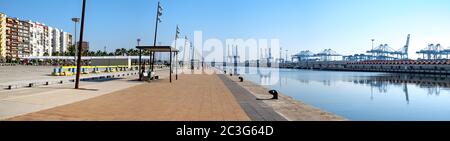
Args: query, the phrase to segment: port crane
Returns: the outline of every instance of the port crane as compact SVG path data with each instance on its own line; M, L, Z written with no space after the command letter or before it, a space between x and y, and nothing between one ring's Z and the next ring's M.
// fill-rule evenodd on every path
M410 57L408 55L408 51L410 40L410 34L408 34L406 44L405 46L398 50L395 50L391 48L388 44L381 44L377 47L371 50L367 51L367 53L369 53L373 55L374 59L379 60L406 60Z
M319 53L314 55L315 56L321 58L322 61L333 61L333 57L336 57L343 56L339 54L335 51L331 49L327 49L323 50L323 51Z
M299 51L301 52L294 55L293 54L293 58L297 59L297 61L304 61L311 60L311 59L314 55L314 53L308 50L303 50L305 51Z

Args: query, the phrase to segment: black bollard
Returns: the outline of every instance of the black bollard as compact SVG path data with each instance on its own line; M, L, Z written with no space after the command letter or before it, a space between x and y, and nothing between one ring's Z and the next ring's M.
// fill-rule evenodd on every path
M242 82L244 81L243 77L239 77L241 83Z
M269 93L273 95L273 98L271 99L278 99L278 92L275 90L270 90Z

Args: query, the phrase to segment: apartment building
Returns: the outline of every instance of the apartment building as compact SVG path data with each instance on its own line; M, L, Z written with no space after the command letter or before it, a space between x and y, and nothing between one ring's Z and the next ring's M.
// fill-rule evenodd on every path
M0 62L21 60L19 59L22 58L32 56L52 56L56 52L62 53L66 52L69 46L73 45L72 35L71 34L60 29L54 28L41 23L28 20L27 21L16 18L6 17L8 16L0 12Z
M45 25L35 22L31 22L30 20L31 26L31 42L30 44L32 52L31 56L44 56L44 48L46 40L45 39L46 33L45 33L47 28Z
M6 62L6 15L2 13L0 13L0 62Z
M26 21L20 20L18 18L14 18L6 17L6 59L9 60L13 60L11 61L17 60L20 58L30 56L31 52L30 45L30 23Z
M62 53L61 46L62 46L61 39L61 34L63 31L59 29L56 28L52 30L52 52L57 53L55 52Z
M18 32L19 22L17 19L9 18L7 16L6 21L6 60L16 60L18 57L18 43L19 45Z
M43 56L52 56L53 48L52 49L53 45L52 44L53 36L52 31L53 33L54 28L47 26L45 27L47 27L45 31L45 36L44 40L45 42L43 50L44 52Z
M60 52L65 52L69 50L66 50L70 47L69 46L73 45L73 38L72 34L71 34L67 32L61 32L61 40L60 38L61 44L61 48Z
M30 26L31 26L29 22L28 21L18 20L19 21L18 32L18 43L17 54L18 58L20 58L27 57L31 55L30 42Z

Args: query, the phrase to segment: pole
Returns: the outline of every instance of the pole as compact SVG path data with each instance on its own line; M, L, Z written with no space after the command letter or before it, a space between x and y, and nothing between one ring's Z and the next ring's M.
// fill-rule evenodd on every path
M371 52L372 55L372 59L374 56L373 50L374 48L374 43L375 39L370 40L372 41L372 51L371 49L372 53ZM370 60L372 60L371 58Z
M142 60L142 49L139 49L139 68L138 66L139 72L139 80L142 80L142 62L141 64Z
M72 45L74 45L75 54L74 55L74 59L76 59L77 51L76 45L77 37L77 23L76 18L74 22L75 28L75 37L73 38L75 38L74 42L76 42Z
M175 53L176 59L175 57L176 63L176 67L175 65L176 69L176 80L178 80L178 64L179 66L178 57L178 52Z
M159 17L160 13L159 15L160 2L158 2L158 5L156 9L157 10L156 13L156 22L155 29L154 38L154 42L153 46L155 47L156 45L157 37L158 27L159 21ZM154 70L154 59L155 55L154 52L150 54L152 57L151 66L152 64L151 69L152 73Z
M287 62L288 58L288 50L285 50L286 52L285 56L286 55L284 62L285 64Z
M176 28L175 43L174 45L176 50L177 46L178 33L179 31L177 30L179 29L178 26L178 24ZM176 69L176 80L178 80L178 69ZM172 48L170 48L170 54L171 52L170 56L171 54L170 58L172 57ZM177 61L178 55L177 58L175 58L176 65L178 62ZM172 67L173 66L171 65L171 69L170 72L171 70L170 74L172 74ZM170 60L171 62L171 63L172 64L172 60L171 58Z
M76 81L75 85L75 89L79 89L80 74L81 66L81 60L82 44L83 40L84 28L85 12L86 0L83 0L82 11L81 25L80 34L80 39L78 48L79 50L77 54L78 54L77 67Z
M194 63L195 51L193 46L192 43L190 44L192 51L191 58L190 63L191 61L191 71L195 70L194 69Z
M172 51L170 47L170 83L172 83Z
M142 75L141 71L142 65L141 63L142 59L142 49L139 48L139 61L138 65L139 75L139 80L142 80ZM140 46L140 39L137 39L137 46Z
M186 64L185 60L186 61L187 60L186 56L187 55L185 54L190 52L187 50L186 51L187 40L187 36L185 36L185 42L183 48L183 61L182 68L184 68ZM189 58L189 54L188 55Z

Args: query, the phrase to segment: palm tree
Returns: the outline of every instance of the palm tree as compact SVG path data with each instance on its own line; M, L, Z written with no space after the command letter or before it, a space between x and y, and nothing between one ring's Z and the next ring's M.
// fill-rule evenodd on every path
M92 51L90 51L89 53L88 51L88 56L95 56L96 52Z
M118 56L126 56L127 54L127 50L124 48L119 48L121 49L116 49L114 54Z
M121 51L123 50L119 49L116 49L114 54L117 55L117 56L122 54Z
M104 56L102 51L98 50L95 54L95 56Z
M75 47L76 46L72 45L68 47L66 53L65 57L66 56L74 56L75 54Z
M139 51L135 49L129 49L127 52L128 56L135 56L139 55Z
M121 48L121 52L122 54L120 55L124 56L128 56L126 55L128 54L126 49L125 48Z

